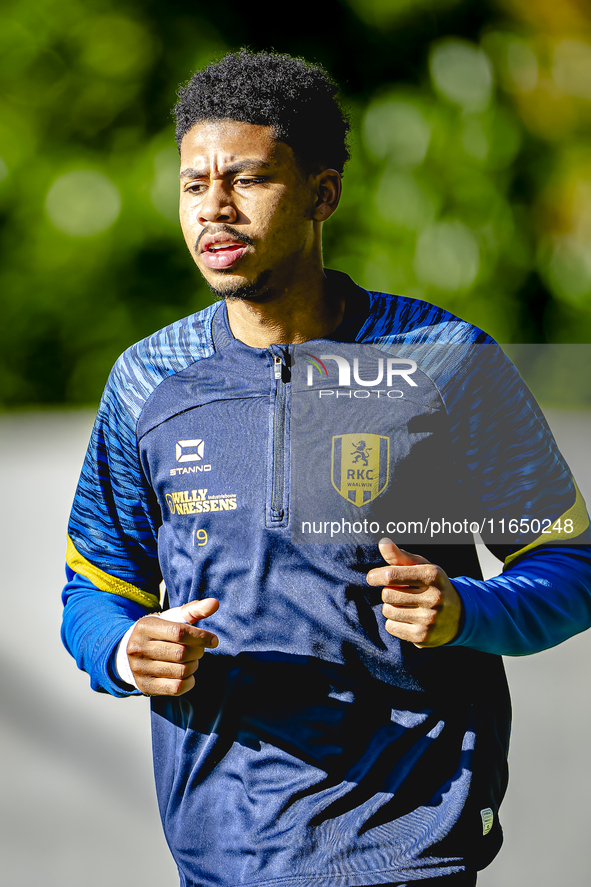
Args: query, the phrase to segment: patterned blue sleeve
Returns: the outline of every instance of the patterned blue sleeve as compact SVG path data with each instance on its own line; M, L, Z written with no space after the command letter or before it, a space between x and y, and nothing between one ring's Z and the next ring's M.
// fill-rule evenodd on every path
M443 382L450 420L452 438L463 459L470 501L478 503L483 539L496 556L505 562L503 575L483 582L463 576L452 580L463 601L464 615L461 631L452 644L503 655L525 655L552 647L591 626L591 539L588 514L583 498L538 405L511 362L497 345L479 346L472 357L470 374L463 378L461 372ZM499 540L500 520L508 529L514 520L517 532L505 531Z
M72 508L68 532L67 562L71 569L87 577L100 589L126 597L153 609L159 605L158 590L161 579L157 553L157 535L161 520L159 507L141 466L137 437L137 423L146 402L161 382L213 351L209 321L216 305L204 311L171 325L127 350L116 363L103 394Z
M478 520L482 539L507 566L537 547L552 543L567 544L588 544L589 519L584 501L538 405L513 364L494 340L484 332L442 310L414 300L398 299L399 318L391 308L381 313L382 327L376 323L370 332L375 346L415 360L436 386L447 413L449 437L459 481L458 491L469 522ZM569 521L569 532L565 534L563 523L554 527L559 518Z
M209 321L217 305L173 324L127 350L116 363L103 394L75 496L69 523L66 558L69 580L64 590L63 641L82 668L90 673L92 686L117 695L127 695L130 691L114 679L111 661L113 652L128 627L141 616L160 609L159 589L161 578L157 546L160 510L141 466L136 430L143 407L160 382L211 352L213 348Z
M151 492L140 465L136 435L136 417L130 406L128 397L122 397L122 392L129 392L125 370L129 368L129 360L120 359L112 372L100 405L73 504L68 531L67 563L74 571L87 577L102 590L123 596L152 608L158 604L158 587L161 580L157 556L157 515L151 503Z
M478 345L469 358L469 374L456 371L452 378L443 381L442 391L448 412L452 444L462 461L466 500L476 505L483 540L508 568L527 553L554 543L568 546L588 543L589 519L583 498L539 407L517 370L498 345Z

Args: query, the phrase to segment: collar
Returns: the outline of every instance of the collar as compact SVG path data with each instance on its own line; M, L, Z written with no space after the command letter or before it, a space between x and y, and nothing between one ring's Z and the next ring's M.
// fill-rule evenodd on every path
M340 294L345 293L345 312L340 325L330 334L324 338L335 341L348 342L355 341L358 333L366 320L368 315L370 300L368 293L352 281L350 277L343 272L325 269L326 285L329 293L339 290ZM235 338L230 328L227 311L227 306L224 299L220 304L215 312L212 322L212 334L215 350L218 351L234 342Z

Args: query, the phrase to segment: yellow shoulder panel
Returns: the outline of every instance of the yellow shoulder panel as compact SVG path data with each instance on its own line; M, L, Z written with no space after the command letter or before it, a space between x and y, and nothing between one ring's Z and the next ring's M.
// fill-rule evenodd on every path
M566 512L554 521L549 533L545 532L538 536L534 541L518 551L508 556L505 561L505 567L509 566L513 561L534 548L549 542L559 542L568 543L570 539L575 539L583 533L589 526L589 518L584 499L573 477L576 494L575 502ZM563 525L565 520L573 520L573 530L568 535L554 528L559 521Z
M108 574L88 561L76 548L68 534L67 538L66 561L71 569L89 579L100 589L134 601L152 609L160 609L160 603L157 596L143 591L139 588L123 580Z

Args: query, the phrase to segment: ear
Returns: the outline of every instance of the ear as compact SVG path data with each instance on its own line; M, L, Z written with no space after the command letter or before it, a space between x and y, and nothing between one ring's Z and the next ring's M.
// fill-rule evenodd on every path
M342 182L340 174L335 169L327 169L315 176L315 182L316 200L313 213L313 221L324 222L334 213L338 206L341 194L342 186Z

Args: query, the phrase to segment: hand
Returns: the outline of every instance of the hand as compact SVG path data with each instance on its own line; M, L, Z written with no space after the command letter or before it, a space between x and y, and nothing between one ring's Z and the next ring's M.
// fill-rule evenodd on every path
M186 621L170 621L166 616L174 611L166 611L163 617L145 616L138 621L130 637L127 647L128 660L138 688L147 695L162 695L181 696L195 685L194 675L206 648L216 648L219 642L215 635L192 624L217 612L219 604L216 599L210 598L199 601L192 601L174 610L178 612L178 618Z
M380 553L390 566L375 568L367 574L367 582L373 586L384 586L382 593L383 606L381 611L386 618L385 628L391 635L413 643L418 647L436 647L452 641L458 632L462 611L461 598L442 569L423 558L399 549L389 538L384 538L379 543Z

